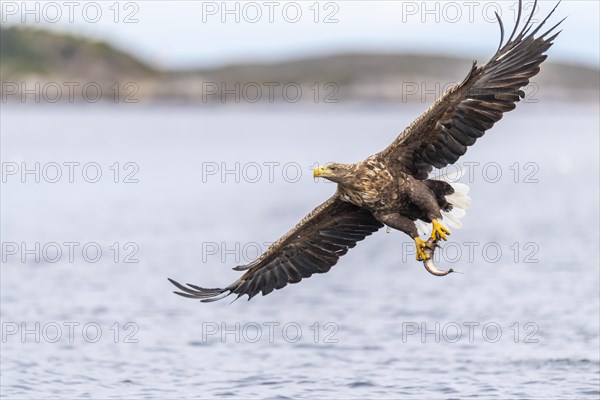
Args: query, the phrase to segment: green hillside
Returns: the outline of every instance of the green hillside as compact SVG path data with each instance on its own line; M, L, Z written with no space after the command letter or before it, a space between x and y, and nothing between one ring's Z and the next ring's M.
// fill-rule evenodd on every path
M20 78L27 76L43 76L61 77L73 79L86 79L92 77L97 80L116 80L122 77L148 77L154 75L155 71L149 66L130 55L113 47L106 43L59 33L30 28L9 27L0 29L0 61L2 80Z
M413 91L417 86L420 92L429 93L462 80L470 67L472 60L438 55L364 53L331 55L273 63L245 63L208 69L162 71L109 44L53 31L9 26L0 30L0 80L16 82L84 81L89 82L135 82L139 100L182 101L205 101L202 91L206 82L230 88L237 84L275 82L284 85L292 81L308 89L317 82L322 86L332 81L338 89L336 97L341 101L407 101L404 95L409 84ZM598 101L600 74L597 68L576 65L545 62L539 76L535 77L531 93L542 98L572 101ZM419 101L419 95L411 97L408 101ZM211 97L212 101L220 101L217 95ZM434 99L430 96L422 102L430 102Z

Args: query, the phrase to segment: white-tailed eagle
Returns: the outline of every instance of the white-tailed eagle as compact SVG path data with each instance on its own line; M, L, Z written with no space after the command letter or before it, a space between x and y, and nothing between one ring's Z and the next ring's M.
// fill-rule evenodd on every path
M427 179L434 168L443 168L454 163L507 112L513 110L524 95L523 89L540 70L540 65L546 58L545 52L549 49L560 32L554 32L562 20L546 31L540 31L556 8L536 27L532 22L533 11L522 29L518 30L523 3L519 0L519 11L516 24L508 40L504 42L504 25L497 14L501 32L500 46L491 59L482 67L474 63L464 80L447 91L423 114L411 124L385 149L361 162L353 164L332 163L315 169L314 175L337 183L337 190L333 196L317 207L252 263L233 269L245 272L240 278L225 288L209 289L190 284L186 286L170 280L180 290L174 293L205 302L218 300L231 294L252 298L262 291L263 296L290 283L296 283L316 273L326 273L345 254L359 242L384 226L404 232L414 239L417 250L417 259L425 262L430 272L441 276L450 272L431 269L432 246L451 232L445 225L460 226L459 219L470 202L463 185L450 183L437 179ZM431 239L426 241L420 238L417 224L431 224Z

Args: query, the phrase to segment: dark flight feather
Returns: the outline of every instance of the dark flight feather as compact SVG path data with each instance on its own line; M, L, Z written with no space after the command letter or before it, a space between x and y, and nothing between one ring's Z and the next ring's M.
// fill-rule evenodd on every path
M391 168L397 168L422 180L426 179L433 168L443 168L456 162L466 151L466 146L470 146L497 122L502 118L504 112L514 109L518 101L525 96L523 89L539 71L539 66L547 58L544 54L552 45L559 32L548 37L560 24L564 19L542 34L535 37L556 9L558 3L547 17L530 33L532 16L535 11L537 0L527 22L516 36L522 9L522 2L519 1L519 18L507 42L503 43L505 31L500 17L498 17L501 33L501 44L498 50L486 65L479 67L474 63L465 80L447 91L433 106L417 119L398 136L394 142L377 156Z
M383 224L376 220L370 211L341 200L336 195L315 209L294 228L269 248L264 254L251 264L234 268L238 270L247 270L240 279L223 289L206 289L190 284L186 286L169 279L180 291L173 292L184 297L199 299L204 302L218 300L231 294L248 295L248 300L261 292L265 295L290 283L295 283L314 274L328 272L347 251L357 243L381 228Z

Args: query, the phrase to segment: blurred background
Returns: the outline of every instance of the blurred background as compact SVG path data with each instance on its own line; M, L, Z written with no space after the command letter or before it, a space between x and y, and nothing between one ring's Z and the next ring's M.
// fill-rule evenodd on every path
M472 208L438 255L438 264L464 272L436 279L414 260L412 241L400 233L377 232L346 255L330 272L249 302L202 304L173 295L167 277L208 287L223 287L240 275L229 267L250 262L335 190L334 184L312 180L312 168L329 161L356 162L380 150L447 89L464 78L474 59L483 64L497 48L501 33L493 13L501 14L508 35L518 18L517 2L355 1L291 2L133 1L111 2L0 2L0 46L1 241L2 251L0 308L2 324L0 394L6 398L297 398L301 397L390 398L597 398L600 394L600 269L599 246L600 10L597 2L563 0L547 27L568 16L540 74L525 88L526 98L448 171L463 170L462 182L471 186ZM550 1L525 2L521 25L532 10L539 23L556 4Z

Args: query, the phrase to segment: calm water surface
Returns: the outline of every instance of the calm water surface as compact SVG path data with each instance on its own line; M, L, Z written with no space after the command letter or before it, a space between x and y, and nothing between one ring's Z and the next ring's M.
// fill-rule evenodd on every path
M468 171L461 181L470 184L473 203L461 230L454 231L439 263L464 272L443 278L432 277L415 260L409 239L399 233L379 232L352 250L331 272L254 300L202 304L173 295L167 277L211 287L226 285L240 274L229 268L248 261L334 191L333 184L312 181L310 169L318 162L359 160L385 147L424 107L335 107L319 110L285 107L277 108L201 109L193 107L53 108L5 108L2 117L2 161L18 168L40 166L40 183L32 175L8 175L2 186L2 227L1 312L2 316L1 395L7 398L444 398L599 398L600 372L598 106L524 104L493 129L459 162ZM70 183L68 163L75 169Z

